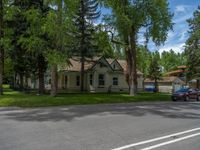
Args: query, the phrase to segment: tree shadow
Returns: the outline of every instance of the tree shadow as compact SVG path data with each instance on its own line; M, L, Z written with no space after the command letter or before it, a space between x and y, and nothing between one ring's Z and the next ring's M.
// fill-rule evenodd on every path
M61 121L65 121L69 122L75 119L86 117L92 115L102 116L113 115L128 115L138 117L144 116L148 114L151 114L164 117L164 118L183 119L200 119L200 107L199 103L188 103L182 102L184 103L169 103L139 104L134 103L130 104L108 104L84 106L76 106L62 107L40 108L33 108L35 109L27 108L1 108L0 111L0 116L6 117L8 119L19 121L36 121L40 122L45 121L54 121L52 122Z

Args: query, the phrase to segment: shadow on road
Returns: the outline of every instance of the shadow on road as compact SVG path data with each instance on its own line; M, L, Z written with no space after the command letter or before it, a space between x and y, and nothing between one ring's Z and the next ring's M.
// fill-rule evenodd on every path
M157 103L153 104L121 104L101 105L79 106L62 107L40 108L31 109L29 108L23 109L25 108L1 108L0 111L0 116L19 121L40 121L38 122L45 121L67 121L69 122L77 118L81 118L92 115L104 116L109 115L129 115L137 117L144 116L148 114L152 114L168 118L172 118L177 119L175 118L186 119L200 119L200 103Z

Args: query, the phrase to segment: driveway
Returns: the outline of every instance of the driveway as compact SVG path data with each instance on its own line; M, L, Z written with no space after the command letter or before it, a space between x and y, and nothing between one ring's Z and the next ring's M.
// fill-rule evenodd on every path
M61 107L43 108L0 108L0 150L114 150L133 150L137 149L146 150L154 149L159 150L166 150L170 149L183 150L198 150L200 146L200 103L194 102L169 102L163 103L146 103L124 104L98 105Z

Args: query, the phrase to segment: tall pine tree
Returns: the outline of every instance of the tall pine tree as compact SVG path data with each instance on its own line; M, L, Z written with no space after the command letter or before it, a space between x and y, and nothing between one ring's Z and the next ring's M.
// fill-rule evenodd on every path
M151 60L149 67L149 73L148 77L152 80L154 80L155 91L153 92L157 92L159 91L158 84L158 80L161 80L162 78L161 68L159 64L160 58L160 56L158 52L154 52L156 53L152 53Z
M39 94L43 94L45 90L44 83L44 75L46 71L47 66L47 62L44 55L46 47L47 40L48 40L46 35L43 31L42 33L43 20L45 20L42 18L46 17L46 15L48 11L48 7L44 5L44 4L43 0L36 0L38 1L34 1L34 3L30 1L29 2L31 5L31 7L24 12L25 16L28 23L29 24L26 31L26 36L21 36L20 41L20 43L25 47L23 48L27 49L27 53L31 54L34 58L35 56L35 65L33 68L32 74L38 78L39 80L38 92Z
M98 44L95 44L94 36L95 28L93 22L93 20L99 18L100 16L100 11L98 11L99 5L97 1L98 0L79 0L78 11L75 16L74 22L76 30L75 36L76 40L76 45L73 50L73 56L76 56L80 58L81 66L81 71L80 69L81 75L80 80L81 78L80 86L80 90L83 91L84 91L84 78L85 62L97 55L99 51L97 45Z
M4 61L4 50L2 45L3 33L3 0L0 0L0 95L4 94L3 93L3 75Z
M189 80L194 79L198 80L197 81L197 83L196 87L199 88L200 88L200 25L200 5L196 11L195 11L193 15L194 17L188 20L188 21L190 28L189 35L190 35L186 43L186 53L188 57L188 63L187 61L188 67L188 75L187 75Z

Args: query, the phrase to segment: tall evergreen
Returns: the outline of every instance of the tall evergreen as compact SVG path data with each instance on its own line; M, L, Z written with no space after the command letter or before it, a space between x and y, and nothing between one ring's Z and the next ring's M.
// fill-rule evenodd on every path
M149 68L149 75L148 75L151 80L154 80L155 91L153 92L157 92L159 91L158 84L158 80L161 80L162 78L161 68L159 63L160 59L159 53L157 52L153 53L152 52L151 60Z
M29 0L15 0L10 7L14 10L15 10L12 15L12 19L8 21L8 25L11 30L12 28L13 34L11 38L13 49L14 50L10 51L10 56L13 62L13 64L14 70L16 75L20 76L20 82L18 86L21 89L27 88L27 79L32 76L30 75L32 74L37 77L39 78L39 85L38 89L40 94L44 93L44 72L45 74L47 64L43 55L42 46L40 45L40 41L45 40L45 35L33 29L33 27L36 28L42 28L37 26L37 25L41 25L41 22L35 22L37 16L33 13L37 11L40 16L38 17L42 18L48 9L43 6L43 0L37 0L33 1ZM24 86L24 80L25 79L26 83Z
M188 63L187 61L188 67L188 75L187 75L189 80L194 79L198 80L197 81L197 83L196 87L199 88L200 88L200 25L200 5L197 10L194 12L193 16L194 17L188 20L188 21L190 29L189 33L189 37L186 43L186 53L188 57Z
M24 15L27 10L30 9L33 2L25 0L14 0L12 5L9 7L12 7L13 10L15 10L12 15L12 21L11 19L8 23L9 28L11 28L13 32L13 34L11 38L11 43L13 47L13 49L14 50L10 51L10 56L13 62L13 64L14 70L16 75L19 75L20 79L19 83L18 83L21 90L25 88L27 86L25 85L24 84L24 77L27 79L33 67L35 62L34 60L35 60L33 56L26 53L28 51L27 50L20 41L20 40L22 37L26 37L28 36L27 31L29 24L26 19L25 15Z
M3 75L4 61L4 50L2 44L2 42L1 42L3 38L3 0L0 0L0 95L4 94L3 93Z
M84 91L84 72L85 68L84 68L86 60L87 62L88 60L88 59L92 58L97 55L99 51L98 52L97 44L95 44L94 35L95 30L93 22L93 20L98 18L99 16L100 18L100 11L98 11L99 5L97 1L98 0L79 0L78 10L75 16L74 22L76 30L75 36L76 40L76 45L73 50L73 56L77 56L80 57L81 67L81 75L80 90L83 91Z
M43 0L36 0L38 1L34 1L34 3L31 1L29 1L30 8L28 8L25 12L26 22L27 20L28 26L26 32L26 36L22 36L22 37L20 40L24 47L25 48L27 49L28 53L32 55L34 57L35 61L35 63L33 67L32 74L37 77L39 82L38 91L39 94L43 94L45 90L44 81L44 75L46 71L47 67L47 62L45 59L44 52L45 54L46 43L48 39L45 33L41 31L42 29L41 30L43 23L43 18L46 17L48 11L48 7L44 5L44 4Z

